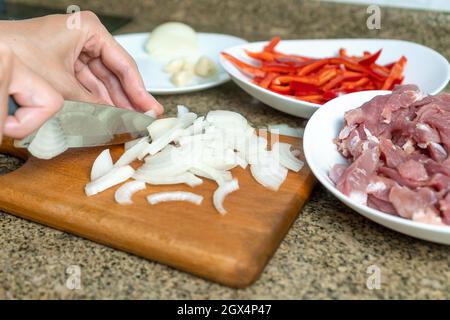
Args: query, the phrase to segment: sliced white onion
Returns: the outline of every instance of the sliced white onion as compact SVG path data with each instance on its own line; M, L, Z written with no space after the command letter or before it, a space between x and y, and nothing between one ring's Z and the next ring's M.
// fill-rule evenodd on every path
M94 162L91 171L91 181L93 181L108 173L113 167L113 161L111 157L110 150L108 149L104 149L99 155Z
M143 158L147 154L154 155L180 136L185 128L189 126L194 122L197 117L198 116L194 113L187 112L179 117L181 118L177 118L177 123L170 129L151 143L141 154L140 157Z
M147 141L148 141L148 137L141 137L143 138L139 138L126 142L124 145L124 151L126 151L130 149L134 146L142 141L142 140Z
M131 163L136 160L141 153L150 145L147 141L147 137L143 137L139 142L129 149L122 154L122 155L117 161L114 165L114 167L119 167L130 164Z
M218 212L223 215L226 214L226 210L224 209L223 204L225 197L229 194L239 189L238 179L234 179L230 181L229 181L218 187L214 193L213 198L213 203Z
M196 119L192 125L182 131L181 137L193 135L197 135L202 134L204 129L209 126L209 123L206 121L204 116L201 116Z
M139 176L139 180L144 181L149 184L156 185L164 185L181 184L185 184L191 187L195 187L202 184L203 180L197 177L193 174L189 172L185 172L175 176L166 176L148 175L145 179L141 176Z
M173 128L178 121L177 118L172 117L170 118L165 118L156 120L151 123L147 128L148 131L152 140L156 140L157 139L163 135L169 130Z
M99 168L93 176L94 180L85 187L86 194L93 195L126 180L131 176L138 181L125 184L115 192L116 201L120 203L131 203L132 194L144 187L146 183L156 185L185 183L193 188L204 181L198 177L214 180L218 185L213 197L214 205L221 215L227 213L222 204L226 196L239 188L238 181L232 177L230 170L238 165L244 169L250 164L251 173L257 182L272 190L278 190L287 177L288 168L298 172L304 164L295 157L299 155L299 150L290 151L291 145L277 142L268 151L267 131L259 130L258 135L243 116L234 112L221 110L211 111L206 117L199 117L180 104L177 117L157 120L147 127L152 141L148 142L148 137L128 142L125 146L125 152L109 172L105 173L111 164L105 151L94 165ZM202 202L203 197L187 192L176 191L159 193L147 196L148 201L153 204L166 201L190 201L197 204ZM136 159L145 160L143 165L136 172L128 165Z
M231 149L218 148L214 147L207 147L203 148L203 151L201 156L203 163L215 169L220 170L230 170L238 165L237 162L236 156L233 150Z
M163 162L154 164L152 163L145 163L135 172L134 178L137 179L146 181L149 177L155 177L174 176L179 175L189 170L190 164L186 162L178 161L171 161L169 162Z
M199 195L189 192L177 191L173 191L175 192L165 192L155 193L148 196L147 197L147 201L152 205L162 202L175 201L187 201L197 205L199 205L203 202L203 197Z
M47 160L55 157L59 155L68 149L68 145L65 136L64 132L57 118L51 118L39 129L31 142L28 147L28 151L37 158Z
M123 182L132 177L134 173L134 169L130 166L124 166L122 167L114 168L105 175L89 183L85 187L85 192L87 196L91 196L103 191L107 189Z
M211 167L207 165L202 163L198 163L191 166L192 167L188 170L198 176L200 176L208 179L213 180L219 185L221 185L228 181L232 179L232 174L228 171L218 170Z
M280 165L274 163L271 165L251 165L250 168L252 175L256 181L265 187L274 191L278 190L285 180L287 176L288 170Z
M302 168L304 166L304 162L300 160L291 152L291 148L292 146L290 144L277 142L273 144L272 149L275 153L277 149L279 153L279 158L280 164L289 169L295 172L299 172Z
M248 164L248 163L245 159L241 154L242 153L238 152L235 155L236 159L236 163L243 169L245 170L247 168Z
M181 115L188 113L189 113L189 109L186 106L182 105L178 105L177 108L177 117L181 117Z
M156 154L151 156L150 155L144 158L145 163L150 164L158 165L162 163L165 163L179 159L179 153L174 146L169 144L166 147Z
M216 110L208 112L208 113L206 118L208 122L218 127L223 128L231 128L236 127L243 128L247 127L248 122L242 115L236 112L225 110Z
M120 204L124 205L127 204L131 204L133 203L132 198L133 194L137 192L146 188L146 186L145 182L141 181L129 181L124 184L116 190L115 195L115 201Z

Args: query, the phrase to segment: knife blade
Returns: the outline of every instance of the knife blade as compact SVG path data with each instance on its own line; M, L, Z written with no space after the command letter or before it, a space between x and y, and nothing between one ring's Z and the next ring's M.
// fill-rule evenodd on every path
M154 117L134 111L105 105L66 100L61 110L47 121L53 121L56 119L60 125L69 148L102 146L106 145L121 144L148 134L147 128L155 119ZM15 144L16 146L26 148L32 141L39 129L24 139ZM8 111L8 115L13 115L19 107L13 98L9 96Z

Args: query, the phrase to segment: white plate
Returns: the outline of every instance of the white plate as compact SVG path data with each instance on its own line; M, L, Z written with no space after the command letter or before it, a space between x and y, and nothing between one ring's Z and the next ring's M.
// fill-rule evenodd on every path
M198 91L220 85L230 79L228 75L219 64L219 53L228 47L248 43L245 40L229 35L209 33L198 33L199 46L201 55L206 55L210 58L215 61L218 66L219 71L216 76L209 78L196 77L193 84L182 87L177 87L172 84L170 80L170 75L162 71L167 62L158 61L152 58L145 52L144 48L145 44L149 37L150 33L135 33L115 36L115 38L128 52L128 53L135 59L147 90L153 94L177 94Z
M360 55L366 50L374 52L382 48L383 50L378 62L382 64L386 64L397 60L404 54L408 60L404 73L405 77L404 84L412 83L417 84L425 93L435 94L441 91L447 84L450 79L450 65L444 57L430 48L411 42L396 40L370 39L334 39L330 40L283 40L277 45L277 50L284 53L296 54L318 58L337 56L339 48L345 48L350 55ZM238 85L248 93L268 105L280 111L303 118L309 118L321 105L286 97L270 91L252 83L248 77L240 72L232 63L221 57L220 62L224 68ZM236 46L224 51L251 64L252 60L245 55L244 48L253 51L260 51L268 42L257 42Z
M361 204L356 203L337 189L332 181L329 179L328 174L333 165L337 163L345 163L345 159L341 156L332 140L337 137L343 125L344 113L348 110L356 108L377 95L391 93L388 91L365 91L350 94L333 99L321 107L311 118L306 126L303 140L305 157L308 164L314 174L321 183L334 195L347 205L364 216L384 226L397 231L414 237L439 243L450 245L450 226L438 226L426 224L409 220L388 214Z

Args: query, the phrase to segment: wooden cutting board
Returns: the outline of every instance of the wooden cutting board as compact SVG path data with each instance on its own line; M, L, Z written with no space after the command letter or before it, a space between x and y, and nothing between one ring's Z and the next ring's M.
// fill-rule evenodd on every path
M238 168L232 170L232 174L239 180L240 190L227 196L224 204L229 214L222 216L215 211L212 204L212 196L217 184L205 179L203 185L193 188L184 185L168 186L149 186L133 196L134 204L127 206L116 204L114 200L115 187L93 197L85 197L84 186L89 180L91 165L103 148L72 149L54 159L46 161L30 157L22 150L12 148L11 141L6 141L0 148L0 152L28 159L20 169L0 177L0 209L30 220L78 235L85 238L159 262L232 287L246 287L257 279L285 235L311 193L315 180L307 165L298 173L289 172L287 179L278 192L271 191L256 183L249 171ZM205 196L201 206L181 202L163 203L152 206L147 203L145 195L155 192L177 190L191 191ZM280 140L301 148L301 140L282 136ZM123 146L110 147L114 161L123 153Z

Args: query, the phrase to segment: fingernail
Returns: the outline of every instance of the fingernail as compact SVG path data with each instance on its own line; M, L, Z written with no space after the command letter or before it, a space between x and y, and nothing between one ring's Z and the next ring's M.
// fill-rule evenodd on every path
M151 109L154 109L158 115L163 113L164 112L164 108L151 94L150 96L153 101L153 106L152 104Z

